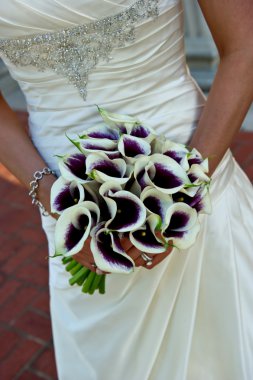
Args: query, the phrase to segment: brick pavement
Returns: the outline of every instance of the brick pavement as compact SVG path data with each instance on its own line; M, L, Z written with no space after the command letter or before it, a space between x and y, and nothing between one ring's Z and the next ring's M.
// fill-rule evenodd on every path
M18 182L4 167L0 166L0 192L1 204L0 227L0 243L2 252L0 262L0 302L1 306L0 323L0 378L4 380L57 380L54 358L49 312L47 258L47 246L44 234L41 230L38 211L32 207L25 191ZM253 182L253 133L247 132L240 132L233 145L233 151L236 157ZM19 115L23 123L26 124L26 114L20 113Z

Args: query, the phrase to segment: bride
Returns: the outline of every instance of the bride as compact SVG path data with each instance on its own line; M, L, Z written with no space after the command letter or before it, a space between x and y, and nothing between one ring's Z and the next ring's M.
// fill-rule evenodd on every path
M211 191L213 210L211 215L202 217L200 233L194 245L186 251L168 251L153 258L149 271L141 255L126 239L123 243L126 251L136 262L137 270L129 276L109 274L106 295L96 294L92 296L81 294L79 287L68 287L68 275L58 259L50 260L51 315L59 380L81 379L88 380L166 380L249 380L253 378L253 281L253 234L253 190L249 181L231 155L229 147L244 118L253 99L253 2L249 0L211 1L199 0L199 4L213 36L220 55L218 70L207 100L192 78L186 65L183 38L183 8L181 0L46 0L9 0L0 13L0 53L11 74L19 83L26 98L29 114L29 136L20 126L15 114L1 96L0 107L1 160L28 189L34 173L48 167L48 174L43 174L35 195L46 210L50 210L50 189L58 174L55 156L69 149L64 132L73 135L99 122L96 103L109 111L136 116L172 140L189 144L210 159ZM48 238L50 254L54 252L54 215L42 216L42 224ZM87 243L84 249L75 259L94 271L93 258Z

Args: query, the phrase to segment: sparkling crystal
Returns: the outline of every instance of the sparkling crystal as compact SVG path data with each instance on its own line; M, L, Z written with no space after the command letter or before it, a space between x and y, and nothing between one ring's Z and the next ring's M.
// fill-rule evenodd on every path
M57 74L67 77L70 83L77 87L81 96L86 99L87 94L86 87L89 74L101 60L110 60L113 48L122 47L127 43L132 43L135 38L135 25L144 19L157 16L159 12L158 5L159 0L138 0L132 5L119 13L100 20L50 33L38 34L15 39L0 39L0 50L14 65L25 66L32 65L40 71L48 69L54 70Z

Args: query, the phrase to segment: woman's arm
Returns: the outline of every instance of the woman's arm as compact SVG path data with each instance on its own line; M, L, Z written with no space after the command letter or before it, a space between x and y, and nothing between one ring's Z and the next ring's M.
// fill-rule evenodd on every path
M42 170L47 165L38 153L31 140L26 130L21 125L14 111L10 108L1 95L0 96L0 139L1 143L0 154L0 160L19 180L28 190L29 188L29 184L33 177L33 173L38 170ZM45 175L39 184L38 193L38 198L47 210L50 211L50 189L56 178L52 175Z
M35 171L40 170L47 165L43 160L38 153L25 129L21 125L15 113L7 104L0 94L0 140L1 142L0 157L1 162L14 174L27 189ZM40 181L38 197L41 202L48 211L50 211L50 193L51 187L56 178L52 175L47 175ZM75 260L79 262L93 271L96 271L92 265L94 261L89 245L89 238L80 254L79 253L74 256ZM140 259L140 253L136 248L135 249L127 238L122 241L123 246L131 257L136 260L136 265L143 265L143 260ZM160 255L154 259L154 267L167 256L171 249Z
M208 96L207 102L195 131L189 144L190 146L195 147L205 156L210 158L210 173L212 174L230 145L236 133L239 129L253 100L253 0L231 0L227 1L213 0L199 0L199 4L209 27L219 52L220 58L220 63L210 92Z
M33 174L35 171L43 169L47 165L41 157L34 146L26 130L21 125L14 111L10 108L1 95L0 96L0 139L1 145L0 152L0 160L19 180L29 191L29 183L33 178ZM50 211L50 195L51 187L56 178L52 175L45 175L39 184L38 198L47 210ZM93 271L95 271L91 264L94 260L89 247L88 241L84 248L85 254L85 259L83 253L75 256L75 259Z

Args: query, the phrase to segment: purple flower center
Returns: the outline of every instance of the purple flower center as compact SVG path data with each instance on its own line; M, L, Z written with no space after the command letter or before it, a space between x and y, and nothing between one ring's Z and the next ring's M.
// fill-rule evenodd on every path
M182 185L183 183L181 179L179 178L171 171L168 168L161 164L155 163L156 172L154 177L152 180L155 185L162 188L174 188Z
M157 214L162 217L163 214L161 204L159 200L155 197L154 196L150 196L146 198L143 203L147 208L148 209L152 212L156 214Z
M161 247L161 244L158 242L150 229L149 225L147 223L146 226L146 230L138 230L134 232L133 233L134 238L142 244L150 248L154 248Z
M94 164L95 165L91 168L98 170L107 175L112 177L121 178L122 176L120 170L110 161L102 160L98 162Z
M142 147L135 141L129 139L125 139L124 144L125 151L125 155L128 157L134 157L138 155L139 154L145 154L145 149Z
M55 199L54 204L55 208L59 211L63 211L65 209L74 205L78 202L80 198L80 194L78 188L76 187L73 192L70 191L70 187L68 185L63 188L63 189L57 196Z
M131 135L137 137L143 138L147 137L150 133L146 128L141 125L136 125L138 126L134 126L131 132Z
M100 252L103 256L106 261L112 265L119 265L128 268L132 268L132 263L125 257L119 254L113 250L112 246L111 237L103 232L102 232L98 235L97 244L98 248Z
M85 174L86 170L86 158L83 154L79 153L81 154L76 154L69 157L66 162L66 165L74 175L82 179L87 179L87 175Z
M177 211L172 215L169 226L169 229L176 230L182 228L184 228L187 224L188 223L190 218L189 215L184 212L180 211Z
M137 204L132 200L128 198L113 198L115 201L117 205L117 212L114 218L108 227L109 229L114 230L119 230L123 228L129 227L137 222L139 218L140 212L139 205Z
M78 228L76 228L72 223L69 227L66 233L65 238L65 245L68 250L71 250L74 246L78 244L78 243L82 238L88 225L89 221L88 217L85 215L80 215L78 219Z

